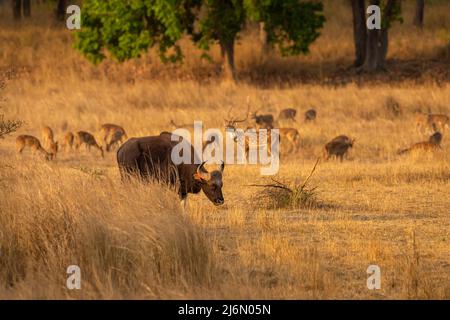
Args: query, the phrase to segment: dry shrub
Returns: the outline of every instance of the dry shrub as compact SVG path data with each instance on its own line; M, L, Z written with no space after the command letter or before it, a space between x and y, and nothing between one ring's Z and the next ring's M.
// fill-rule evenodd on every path
M271 178L272 183L260 185L256 184L252 184L251 186L259 187L263 187L263 190L257 193L255 197L258 203L263 207L268 209L291 208L295 209L300 208L310 208L318 204L317 193L317 186L311 187L308 183L316 168L319 161L318 159L310 173L303 183L296 181L292 183L278 181L273 178Z
M14 120L6 119L4 118L4 114L1 113L2 106L0 104L0 135L0 139L2 139L7 135L12 133L18 130L23 124L23 122L18 120ZM5 86L4 81L3 82L0 77L0 90L2 90ZM1 104L5 101L0 94L0 103Z
M4 115L0 113L0 139L2 139L7 135L12 133L16 131L21 127L23 123L21 121L17 120L4 119Z
M46 162L18 167L0 164L0 296L19 298L155 298L167 296L183 296L188 287L191 293L198 287L208 287L213 267L209 244L203 233L181 214L176 194L157 184L144 185L137 183L124 184L104 176L95 175L74 169L60 169ZM81 290L67 290L66 285L66 270L69 265L78 265L81 269Z

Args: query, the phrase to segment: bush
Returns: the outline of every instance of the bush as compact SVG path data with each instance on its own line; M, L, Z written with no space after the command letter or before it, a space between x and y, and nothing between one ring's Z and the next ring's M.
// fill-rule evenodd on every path
M256 194L257 203L261 204L265 208L271 209L284 208L290 208L294 209L299 208L309 208L318 204L317 197L317 187L310 187L308 183L316 168L319 160L318 159L309 175L303 183L297 182L291 183L281 182L272 178L272 183L260 185L252 185L250 186L263 187L264 189Z

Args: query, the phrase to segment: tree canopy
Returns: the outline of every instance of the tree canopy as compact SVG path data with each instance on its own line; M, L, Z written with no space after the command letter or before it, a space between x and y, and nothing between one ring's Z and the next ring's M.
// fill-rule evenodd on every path
M248 21L264 22L269 45L276 47L283 56L307 53L309 45L320 35L319 30L324 24L325 19L322 13L323 7L321 2L315 1L280 0L121 0L87 0L83 2L82 17L82 29L77 33L75 46L92 62L97 63L103 60L107 50L115 60L121 61L138 57L150 48L157 47L162 61L174 61L181 60L183 56L178 40L186 34L201 49L208 51L212 44L219 43L229 68L234 74L234 42Z

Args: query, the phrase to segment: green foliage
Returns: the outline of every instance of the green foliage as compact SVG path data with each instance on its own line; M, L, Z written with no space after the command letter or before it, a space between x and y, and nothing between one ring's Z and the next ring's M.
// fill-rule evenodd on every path
M209 50L210 44L215 41L229 42L234 40L243 27L245 20L245 13L242 0L205 0L204 3L205 16L200 18L199 23L199 31L193 34L193 39L201 49Z
M296 0L108 0L85 0L83 4L81 19L81 29L76 35L75 47L94 63L102 61L106 56L106 50L119 62L137 57L150 48L157 46L163 61L176 61L184 58L177 42L185 34L190 35L192 40L202 49L209 50L211 44L218 41L222 43L233 43L247 20L264 22L268 37L268 43L279 48L282 55L294 55L308 52L308 47L319 35L318 30L322 27L325 20L322 14L322 4L318 2L300 2Z
M267 40L270 45L278 47L279 51L283 56L290 55L297 55L303 53L308 53L308 47L321 34L317 31L323 26L325 19L322 13L323 7L322 2L300 2L297 0L245 0L245 5L250 18L255 21L264 22L265 31L267 32Z
M396 0L393 6L391 14L389 18L387 19L385 18L386 14L386 7L388 0L383 0L380 5L381 13L382 11L382 16L383 18L381 22L382 28L390 28L392 23L395 22L403 23L402 10L401 6L401 2L400 0Z
M106 57L103 48L110 52L113 57L120 61L138 57L149 48L157 45L163 61L175 61L183 58L180 49L176 43L186 30L192 30L195 16L191 11L200 5L200 1L192 0L154 0L150 1L142 0L86 0L82 9L81 20L82 28L76 35L75 47L81 51L91 62L98 63ZM167 56L167 51L171 48L175 49L171 55Z

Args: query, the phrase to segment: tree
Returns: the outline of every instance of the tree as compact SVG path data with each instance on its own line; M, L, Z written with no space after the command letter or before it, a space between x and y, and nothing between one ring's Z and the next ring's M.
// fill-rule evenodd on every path
M234 44L246 20L258 22L263 29L259 31L266 39L265 47L276 47L282 56L288 56L308 53L309 45L316 40L320 34L318 30L323 26L325 19L322 13L323 7L322 2L304 2L296 0L209 0L205 1L207 14L200 22L200 33L193 36L200 48L208 50L211 43L218 42L225 56L225 72L235 78L234 51Z
M354 35L355 55L355 59L354 66L358 68L364 64L365 59L367 34L366 29L365 3L364 0L351 0L352 7L353 13L353 27Z
M235 70L234 50L236 36L243 27L245 20L245 13L242 1L222 0L206 0L203 4L205 15L199 19L199 31L193 33L193 39L201 49L208 51L212 43L218 42L224 57L224 69L226 76L235 79L236 75Z
M325 22L325 18L322 13L324 5L320 2L314 2L310 1L304 2L296 0L245 0L245 7L248 17L252 20L264 23L264 28L267 34L267 41L269 45L278 49L282 56L305 54L309 52L309 45L317 39L320 35L319 31Z
M31 15L31 4L30 0L22 0L23 2L23 15L26 17L30 17Z
M235 43L247 20L263 22L269 45L278 48L282 55L295 55L308 52L308 47L319 35L319 31L325 20L322 14L322 4L318 2L300 2L296 0L175 0L168 1L160 0L149 1L141 0L121 1L117 0L85 0L82 18L82 29L77 33L75 46L93 62L98 63L106 57L105 50L112 56L119 61L137 57L150 48L159 47L160 56L163 61L177 61L182 59L183 55L177 42L186 33L199 48L204 50L205 57L212 44L219 43L223 57L224 72L235 79Z
M269 52L270 48L270 47L267 40L267 33L265 30L265 23L263 22L259 22L258 27L259 25L259 40L261 44L261 51L263 54L267 54Z
M76 35L75 47L83 53L91 62L98 63L106 58L105 49L113 57L120 62L133 58L140 57L143 52L150 48L157 46L159 50L160 56L163 61L176 61L182 59L182 51L176 43L185 32L192 33L194 24L194 11L200 9L200 1L194 0L174 0L170 1L160 0L149 1L141 0L132 0L128 1L118 0L85 0L81 20L82 28ZM167 57L168 49L173 49L172 53Z
M416 0L416 6L415 13L413 21L413 24L418 27L421 28L423 27L424 11L425 0Z
M385 65L388 48L388 31L393 21L402 21L401 12L400 0L371 0L369 4L380 6L382 14L381 17L381 29L376 29L368 30L365 21L365 1L352 0L353 21L355 46L355 65L359 71L373 72L385 70ZM363 54L363 47L365 49Z
M57 19L61 21L64 20L66 14L67 0L57 0L56 8L55 12L56 16Z
M11 5L12 3L12 10L14 19L16 19L16 20L21 18L21 0L12 0Z
M22 8L23 10L23 14L26 18L31 16L31 1L29 0L12 0L11 5L12 3L12 7L13 17L17 20L21 18L22 14Z

